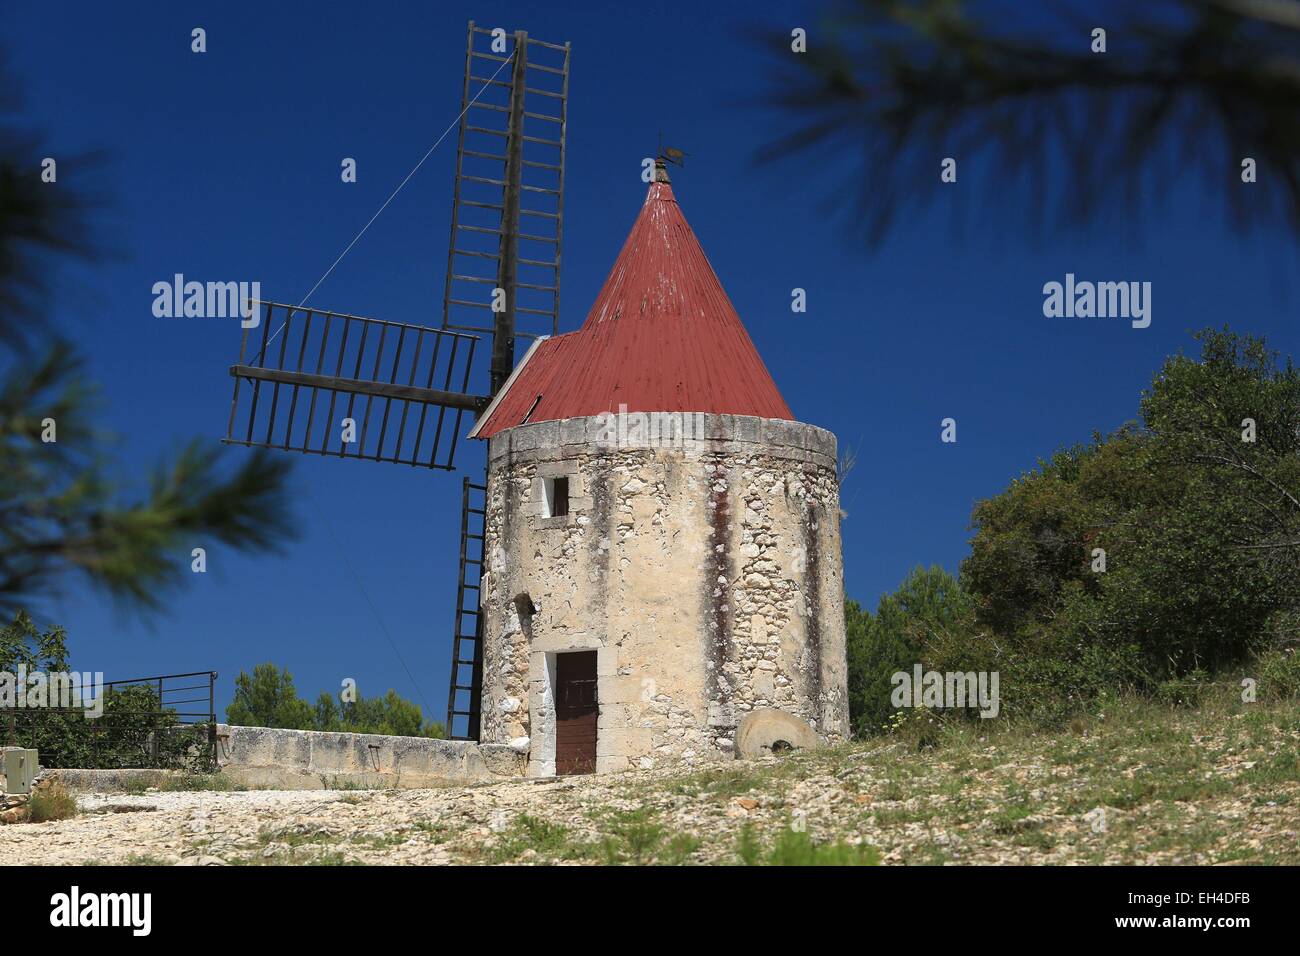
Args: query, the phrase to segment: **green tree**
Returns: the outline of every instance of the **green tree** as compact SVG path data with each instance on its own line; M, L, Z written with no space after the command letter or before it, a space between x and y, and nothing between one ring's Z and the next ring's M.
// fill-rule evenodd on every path
M398 695L392 688L383 695L369 698L360 695L356 701L340 703L330 694L322 692L316 704L316 729L402 736L415 736L442 738L446 737L445 726L439 722L425 720L420 706Z
M152 473L147 493L135 502L123 502L107 475L106 438L93 431L82 365L68 345L56 344L35 362L17 358L6 366L0 359L0 612L11 612L37 594L49 591L64 574L75 571L114 595L144 607L157 607L166 593L188 575L191 548L219 542L243 550L269 550L291 535L286 489L287 461L258 453L247 457L229 477L218 477L217 448L192 443ZM45 442L42 436L46 420L55 423L57 441Z
M1264 649L1279 654L1300 643L1300 373L1259 339L1223 329L1200 332L1200 358L1180 355L1168 358L1141 399L1139 420L1087 443L1059 451L973 509L971 552L962 563L960 582L936 568L913 571L894 594L883 596L874 616L847 602L850 705L855 733L873 733L889 714L889 675L916 663L938 671L999 670L1003 713L1053 723L1102 695L1126 687L1146 690L1242 662Z
M255 666L251 677L242 671L236 681L236 695L226 710L229 723L242 726L259 726L309 730L441 738L446 736L443 723L425 720L420 706L403 698L390 688L385 695L368 698L361 696L354 702L342 702L330 693L322 691L313 705L298 696L292 676L287 670L268 663Z
M165 707L153 685L135 684L104 690L99 717L87 717L84 706L89 700L74 701L70 708L49 700L50 706L30 709L0 709L0 742L38 749L43 766L83 768L166 767L196 771L209 769L210 751L206 750L207 725L182 725L173 707ZM0 671L15 675L20 667L49 675L70 671L66 631L63 627L38 628L26 612L20 612L0 628Z
M1215 541L1213 592L1194 596L1199 602L1212 601L1217 607L1214 644L1236 657L1242 631L1279 646L1294 643L1300 628L1300 374L1289 357L1284 362L1259 338L1235 335L1226 329L1199 332L1200 362L1181 355L1169 360L1142 402L1143 420L1158 439L1156 459L1159 468L1185 476L1190 487L1183 495L1187 513L1158 530L1167 535L1178 536L1188 524L1199 534L1213 533ZM1195 549L1183 561L1205 563L1208 556ZM1191 548L1199 548L1203 542L1192 540Z
M855 601L846 601L846 625L850 718L855 735L879 734L891 713L892 674L901 671L910 673L917 663L926 668L984 669L974 665L974 655L982 645L975 632L974 605L957 578L936 566L911 570L895 592L881 596L875 615L864 611Z
M236 680L236 693L226 712L230 725L309 730L315 727L315 712L310 704L298 696L291 673L270 663L255 665L251 676L242 670Z
M37 137L16 124L14 83L0 68L0 613L8 614L53 589L59 579L72 571L137 606L152 607L187 573L192 548L218 543L249 550L269 549L290 535L286 504L287 462L254 453L228 476L220 476L215 449L191 443L154 471L146 492L129 498L109 480L112 440L93 426L92 389L85 384L85 367L72 347L49 335L48 300L54 287L53 272L67 257L92 258L99 250L87 227L87 213L95 204L61 181L57 189L40 181L44 150ZM46 422L53 422L56 441L47 441Z
M1295 641L1300 604L1300 375L1258 339L1225 331L1200 332L1201 359L1178 355L1166 361L1141 401L1141 421L1079 447L1060 452L974 509L971 555L962 564L963 583L974 596L978 621L1005 641L1007 667L1017 676L1002 685L1029 708L1062 713L1104 690L1126 684L1141 687L1240 662L1263 645Z

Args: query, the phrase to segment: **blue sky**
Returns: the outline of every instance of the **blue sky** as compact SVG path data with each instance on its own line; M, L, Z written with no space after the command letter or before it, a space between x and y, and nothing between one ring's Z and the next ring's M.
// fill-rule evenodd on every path
M673 177L678 200L797 417L830 429L861 452L843 490L847 593L870 606L918 563L955 568L966 551L970 508L1053 450L1134 418L1139 394L1166 355L1193 347L1189 331L1226 322L1296 351L1296 244L1281 234L1234 235L1219 216L1223 202L1198 179L1171 182L1166 203L1143 214L1140 230L1120 218L1103 229L1033 238L987 214L958 235L943 194L924 215L906 217L881 248L868 251L823 202L833 192L821 158L756 168L753 152L780 131L773 116L748 105L767 85L748 27L756 23L815 28L817 6L733 4L455 4L152 3L12 6L7 11L4 51L22 82L26 114L46 135L63 183L100 190L111 202L99 223L112 257L61 273L51 319L88 353L125 488L186 439L224 435L239 330L222 320L154 318L151 285L178 272L198 280L259 279L268 299L299 301L458 112L466 20L573 43L561 331L580 325L642 202L641 162L663 137L691 154ZM352 676L367 696L393 688L443 717L453 611L460 475L296 456L293 488L301 536L280 555L250 557L211 547L206 575L190 577L161 614L143 619L73 580L39 612L69 628L76 666L113 677L218 669L223 706L238 671L267 660L289 667L306 697ZM439 321L454 155L454 135L430 159L310 300L316 307L434 326ZM1041 286L1070 272L1082 279L1151 281L1153 324L1140 331L1118 320L1043 318ZM1017 197L1023 184L992 169L941 187L935 167L917 171L941 189ZM109 153L99 168L81 169L73 157L92 148ZM345 155L358 159L359 182L342 184L338 166ZM458 457L464 474L481 473L481 447ZM206 28L209 53L190 53L190 29ZM958 420L958 443L940 443L940 419ZM791 288L807 289L808 313L790 313Z

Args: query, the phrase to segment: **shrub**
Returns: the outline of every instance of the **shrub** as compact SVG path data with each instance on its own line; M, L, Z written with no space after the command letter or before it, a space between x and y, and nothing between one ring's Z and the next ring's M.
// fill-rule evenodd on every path
M38 750L42 766L57 768L161 767L200 771L209 769L212 758L207 725L181 725L172 709L162 707L155 687L148 683L105 689L102 700L103 712L98 718L88 718L83 710L29 709L10 711L0 717L0 729L7 734L11 725L18 744ZM25 612L18 612L13 621L0 629L0 671L16 672L21 664L30 672L56 673L70 671L65 630L56 626L42 633Z
M1294 647L1283 649L1271 649L1260 654L1256 660L1260 698L1268 700L1285 700L1300 696L1300 654Z
M881 597L875 614L863 611L856 602L846 601L846 627L850 715L854 734L861 735L879 734L894 711L891 701L894 672L911 672L916 663L970 661L981 645L974 638L974 605L955 577L938 567L917 568L908 574L896 592Z
M75 796L69 792L62 783L55 781L34 790L28 804L28 821L35 823L62 820L75 816L79 811Z
M806 832L787 829L781 831L770 846L764 849L752 826L747 824L738 835L736 853L743 865L794 866L868 866L879 864L879 851L867 844L858 845L844 842L822 843L813 840Z
M1167 360L1140 401L1141 421L1056 454L974 509L971 554L962 564L962 583L976 599L979 623L1013 644L1023 661L1045 657L1031 639L1046 631L1074 664L1102 666L1115 648L1125 652L1124 670L1147 691L1159 686L1178 697L1177 684L1200 672L1240 664L1273 629L1300 610L1300 510L1300 370L1278 360L1261 339L1208 329L1197 336L1203 350L1199 361L1180 355ZM1247 418L1256 430L1252 440L1242 440ZM1086 663L1082 652L1090 647L1102 651ZM1135 648L1142 659L1135 667L1129 652ZM1104 550L1105 570L1095 565ZM1081 673L1084 685L1099 683Z

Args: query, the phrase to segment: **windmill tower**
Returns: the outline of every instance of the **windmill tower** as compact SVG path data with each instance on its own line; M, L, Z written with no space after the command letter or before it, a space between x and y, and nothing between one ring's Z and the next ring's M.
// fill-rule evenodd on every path
M244 330L238 362L229 369L235 383L225 443L452 471L463 427L484 409L512 373L519 344L557 333L558 325L570 45L545 42L519 32L483 28L469 22L451 217L451 234L440 327L435 328L272 302L260 302L260 328ZM481 660L478 588L483 565L483 482L466 477L462 482L458 580L448 710L448 734L457 739L478 739Z
M489 442L485 540L489 568L482 584L482 740L529 750L529 773L542 776L652 766L658 759L708 760L838 740L848 736L847 684L835 436L794 420L684 217L661 159L639 215L581 329L535 343L469 435Z

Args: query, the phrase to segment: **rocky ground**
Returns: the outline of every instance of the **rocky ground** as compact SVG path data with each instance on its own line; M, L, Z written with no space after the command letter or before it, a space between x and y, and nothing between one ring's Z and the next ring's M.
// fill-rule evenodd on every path
M1300 863L1300 703L1179 711L1135 704L1081 721L1059 734L992 733L976 722L913 738L907 734L825 750L705 769L671 769L431 790L381 791L284 791L172 790L117 795L81 794L78 815L61 821L0 826L0 859L9 864L134 863L138 864L773 863L1108 863L1147 864Z

